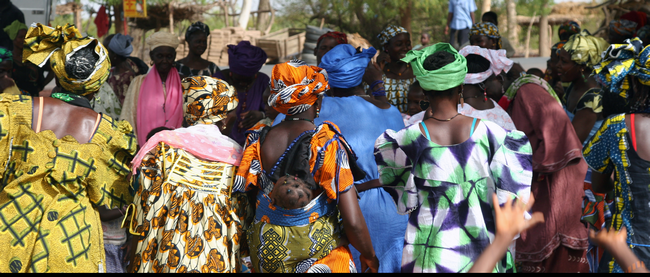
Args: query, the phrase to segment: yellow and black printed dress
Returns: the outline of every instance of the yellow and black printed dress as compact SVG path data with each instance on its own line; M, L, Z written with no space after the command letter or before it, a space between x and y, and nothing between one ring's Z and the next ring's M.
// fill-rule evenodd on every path
M2 95L0 99L0 149L2 179L0 185L0 243L2 250L0 257L0 272L14 273L25 272L105 272L105 257L100 217L94 206L121 207L131 202L128 178L129 170L128 165L136 148L136 140L128 123L115 121L104 114L90 142L81 144L69 135L58 140L52 131L47 130L36 133L32 130L32 97Z
M130 232L139 236L132 272L166 273L170 272L237 273L241 271L241 258L248 255L244 230L244 217L254 215L252 208L247 209L249 202L244 193L231 193L234 171L234 166L226 163L208 161L197 158L187 151L161 142L145 156L140 167L137 192L134 198L135 213L131 222Z

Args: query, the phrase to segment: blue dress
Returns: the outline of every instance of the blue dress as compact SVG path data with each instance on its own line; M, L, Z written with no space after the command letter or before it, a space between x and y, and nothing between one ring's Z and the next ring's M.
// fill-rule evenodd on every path
M314 123L318 125L325 121L330 121L337 125L345 139L358 157L357 163L366 174L366 178L355 182L355 185L379 178L378 170L374 155L374 145L377 138L389 129L399 131L405 127L402 117L398 109L392 105L389 109L381 109L358 96L342 97L332 97L324 96L319 116ZM380 262L379 273L397 273L401 272L402 252L404 245L404 236L406 231L408 215L398 215L396 206L391 196L382 188L374 188L359 193L360 198L359 204L368 228L376 255ZM360 253L350 244L356 267L360 269L361 265L359 259ZM285 118L285 114L279 114L274 121L274 126Z

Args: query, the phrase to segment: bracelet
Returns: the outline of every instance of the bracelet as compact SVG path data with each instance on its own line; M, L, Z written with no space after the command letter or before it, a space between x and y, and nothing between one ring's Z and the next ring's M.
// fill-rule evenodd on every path
M637 269L641 268L645 268L644 262L642 261L637 261L631 266L629 266L627 271L626 272L626 273L630 273Z
M372 94L374 96L386 96L386 93L384 89L379 89L381 90L373 91Z
M383 80L378 80L374 82L370 85L370 89L372 89L370 90L375 89L373 88L379 84L384 83Z

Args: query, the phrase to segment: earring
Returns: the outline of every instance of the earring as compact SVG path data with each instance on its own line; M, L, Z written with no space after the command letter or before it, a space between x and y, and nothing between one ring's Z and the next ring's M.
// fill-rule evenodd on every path
M585 82L587 81L587 78L585 78L584 73L584 69L582 69L581 74L582 77Z
M318 118L320 114L320 108L318 107L316 107L316 116L314 117Z
M479 87L483 89L484 98L484 102L488 101L487 100L487 96L486 87L482 82L481 84L480 82Z
M153 66L154 62L152 61L150 61L150 65Z
M461 105L461 108L464 108L464 97L463 95L464 87L461 85L460 97L459 101Z
M429 101L422 100L419 102L419 106L420 106L422 110L426 110L428 109L430 105Z

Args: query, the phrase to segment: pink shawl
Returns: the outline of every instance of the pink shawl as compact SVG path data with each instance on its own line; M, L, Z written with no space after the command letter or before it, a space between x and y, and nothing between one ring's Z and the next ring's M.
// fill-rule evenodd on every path
M183 115L183 108L182 89L180 77L176 69L172 67L165 82L167 91L165 100L162 82L158 73L154 65L145 78L141 86L138 100L136 113L137 135L138 145L144 145L148 134L151 130L160 127L167 127L173 129L182 127Z

